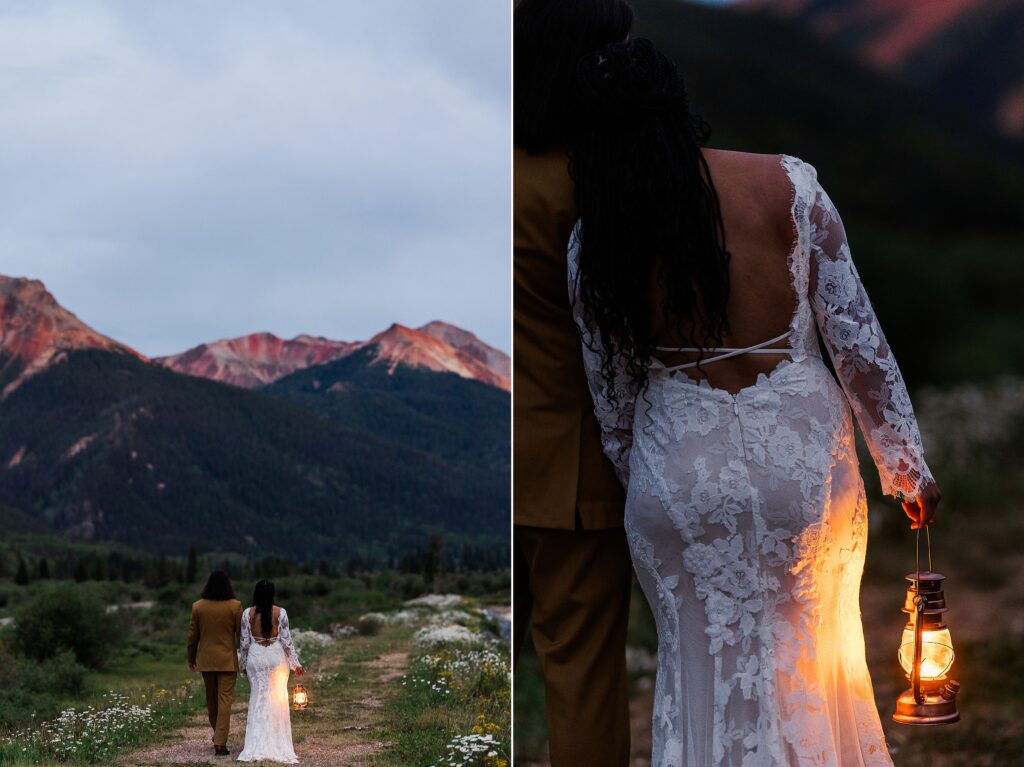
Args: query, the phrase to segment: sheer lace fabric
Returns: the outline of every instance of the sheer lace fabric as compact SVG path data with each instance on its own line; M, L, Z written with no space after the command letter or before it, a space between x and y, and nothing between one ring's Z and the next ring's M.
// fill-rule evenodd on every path
M293 644L286 611L280 608L278 636L266 639L255 638L252 633L249 607L243 612L241 624L240 665L248 676L251 690L247 718L244 748L238 757L238 761L253 761L266 760L292 764L299 763L292 745L288 684L290 672L300 665L298 654Z
M781 158L793 188L792 216L797 235L788 265L798 301L791 323L792 357L735 394L672 372L655 360L643 393L623 372L615 379L616 406L606 395L600 363L601 338L586 322L576 286L577 245L570 245L569 272L574 313L584 341L584 359L606 450L627 490L625 528L638 578L655 615L659 642L653 733L653 766L664 767L891 767L865 659L858 595L867 538L866 502L855 449L851 407L867 442L887 492L914 496L930 477L907 390L854 267L840 219L811 166L793 157ZM833 359L840 385L819 356L818 333Z

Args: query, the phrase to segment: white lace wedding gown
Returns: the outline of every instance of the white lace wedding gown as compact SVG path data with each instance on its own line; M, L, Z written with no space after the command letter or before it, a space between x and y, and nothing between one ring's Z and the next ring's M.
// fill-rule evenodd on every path
M880 473L884 491L913 497L930 477L907 390L854 267L841 221L810 165L790 156L780 160L793 186L792 214L798 236L790 257L790 273L798 304L790 325L791 357L734 395L654 362L642 394L621 371L615 385L620 403L614 408L605 397L597 332L585 324L576 286L576 242L569 247L570 281L576 318L585 342L584 357L606 450L628 490L625 525L636 572L656 620L659 642L653 730L653 767L891 767L865 659L858 595L867 539L866 501L856 455L851 406ZM819 356L819 332L832 358L842 389Z
M240 665L246 672L251 687L243 752L238 756L238 761L254 761L265 760L291 764L299 763L293 748L291 729L288 684L290 672L300 666L298 654L293 644L286 611L280 608L278 635L271 641L254 638L251 630L250 607L243 612L241 623Z

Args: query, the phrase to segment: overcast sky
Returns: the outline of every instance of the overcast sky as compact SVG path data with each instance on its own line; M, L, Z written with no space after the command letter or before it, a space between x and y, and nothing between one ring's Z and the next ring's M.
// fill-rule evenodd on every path
M201 342L263 330L287 337L306 332L346 340L364 339L394 321L413 326L438 318L460 325L506 351L510 347L509 224L509 4L503 0L377 0L373 2L222 0L169 3L9 0L0 5L0 274L41 278L61 303L90 325L150 356L180 351Z

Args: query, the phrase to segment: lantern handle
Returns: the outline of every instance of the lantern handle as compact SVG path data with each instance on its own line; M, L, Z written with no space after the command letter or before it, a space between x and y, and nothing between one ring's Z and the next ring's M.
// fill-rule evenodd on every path
M916 530L915 563L915 569L918 579L917 584L918 590L920 587L920 537L921 527ZM930 537L930 529L928 525L924 526L926 537L926 545L928 564L928 571L933 573L932 566L931 544Z

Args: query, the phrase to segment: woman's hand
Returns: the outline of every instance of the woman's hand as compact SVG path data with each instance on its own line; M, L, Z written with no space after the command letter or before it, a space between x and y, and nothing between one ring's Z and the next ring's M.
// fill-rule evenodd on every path
M302 676L304 672L304 668L302 666L298 666L295 670L295 673L297 677L301 677Z
M911 529L918 529L934 522L937 507L941 499L941 494L937 486L933 481L922 487L917 497L911 501L906 501L902 503L904 511L911 521Z

